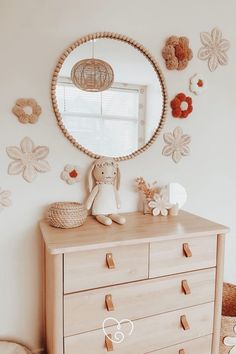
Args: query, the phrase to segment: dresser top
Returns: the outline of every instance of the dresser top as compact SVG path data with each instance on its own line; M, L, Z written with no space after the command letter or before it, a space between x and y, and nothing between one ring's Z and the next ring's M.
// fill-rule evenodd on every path
M77 228L69 229L61 229L52 227L44 220L40 222L40 226L46 247L49 253L56 254L71 252L82 250L89 250L109 247L121 245L125 245L138 244L153 241L159 241L182 238L186 236L193 237L227 233L229 229L222 225L210 221L181 210L178 216L169 216L165 217L161 216L155 217L149 214L145 215L140 212L129 213L125 214L126 220L126 225L119 225L113 222L112 226L105 226L96 221L94 217L90 216L86 220L85 224Z

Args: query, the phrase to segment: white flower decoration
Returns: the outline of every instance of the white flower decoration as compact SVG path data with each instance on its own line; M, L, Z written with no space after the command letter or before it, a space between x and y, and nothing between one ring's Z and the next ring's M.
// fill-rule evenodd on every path
M204 75L199 74L195 74L191 79L190 77L190 91L195 94L198 95L202 94L207 88L207 83L203 76Z
M224 338L224 344L227 346L233 346L233 347L229 352L229 354L236 354L236 337L228 337L230 336ZM236 333L236 326L234 326L234 330L233 328L235 335Z
M227 65L228 63L228 57L226 53L226 52L230 47L230 43L227 39L222 39L222 33L218 28L214 28L211 32L211 33L206 32L202 32L200 35L201 41L203 45L200 49L198 53L198 58L202 60L208 60L208 65L209 69L213 72L217 68L219 64L222 65Z
M150 201L148 205L152 209L152 213L155 217L156 216L160 214L164 216L167 216L168 214L168 208L169 210L172 206L173 205L169 203L168 198L167 190L164 187L160 192L159 194L154 194L153 200Z
M49 163L43 158L46 158L49 152L49 148L45 146L39 146L35 147L34 143L29 137L25 137L20 144L20 148L15 146L9 147L6 150L9 157L15 161L10 163L8 169L8 173L11 175L23 174L23 178L29 183L33 181L36 177L38 172L46 172L50 170Z
M172 154L172 158L175 163L179 162L183 156L188 156L190 153L190 149L188 145L191 141L191 139L190 135L185 134L184 135L182 130L180 127L176 127L173 132L174 133L166 133L163 135L164 141L165 141L167 145L163 148L162 154L165 156L171 156Z
M61 174L61 179L65 181L67 183L71 185L75 183L79 182L80 178L80 174L79 167L74 165L67 164L64 168L64 169Z
M4 207L8 207L12 205L12 203L10 199L11 193L10 191L1 190L1 187L0 189L0 211L3 210Z

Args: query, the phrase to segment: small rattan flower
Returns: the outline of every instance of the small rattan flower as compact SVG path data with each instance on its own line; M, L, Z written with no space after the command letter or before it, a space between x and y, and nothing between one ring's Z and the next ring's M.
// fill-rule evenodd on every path
M172 36L167 39L165 46L162 51L162 55L165 60L167 69L172 70L182 70L186 68L188 64L188 62L192 59L193 55L192 51L189 47L189 41L187 37L182 37Z
M207 60L209 69L213 72L218 66L219 65L227 65L228 63L228 57L226 53L230 47L230 43L227 39L222 39L222 33L218 28L214 28L211 32L211 33L206 32L202 32L200 35L201 41L203 45L199 50L198 54L198 58L202 60Z
M203 93L207 88L207 82L203 75L199 74L195 74L194 76L190 78L190 83L189 87L190 91L196 95L199 95Z
M80 174L79 167L74 165L67 164L64 168L64 169L61 174L61 179L65 181L67 184L71 185L80 181Z
M3 208L8 207L12 205L12 203L10 199L11 195L11 192L9 191L1 190L1 187L0 189L0 211L4 210L3 209Z
M18 118L19 122L25 124L29 123L33 124L37 122L42 111L42 110L39 104L35 100L31 98L29 99L24 99L22 98L17 100L15 105L12 110L12 111Z
M190 153L189 143L191 142L191 137L188 135L183 133L182 129L180 127L176 127L173 132L174 133L165 133L163 137L167 145L164 146L162 153L165 156L172 156L173 162L177 163L180 161L183 156L188 156Z
M169 210L172 206L173 205L169 203L168 198L167 192L165 188L163 188L160 192L159 194L155 194L153 198L154 199L150 201L148 205L152 210L152 214L155 216L160 215L167 216L168 214L168 208Z

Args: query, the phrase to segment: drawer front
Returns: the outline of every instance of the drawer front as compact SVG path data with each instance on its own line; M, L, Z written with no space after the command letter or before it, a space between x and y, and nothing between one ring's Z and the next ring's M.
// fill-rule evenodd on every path
M187 354L200 354L198 353L205 354L211 354L212 338L211 334L210 336L207 336L196 339L192 341L187 342L174 346L149 353L152 354L182 354L180 353Z
M121 330L124 334L124 340L119 343L115 343L108 341L105 345L105 335L102 329L64 338L65 340L65 354L87 354L89 353L104 354L108 352L107 347L113 347L113 352L121 354L143 354L152 351L195 339L196 338L212 334L214 302L180 310L146 318L134 321L134 328L133 333L129 335L131 328L130 324L126 323L121 325ZM110 335L113 340L115 339L115 333L119 334L116 326L106 328L106 333ZM185 326L184 330L181 323L181 319ZM186 321L188 322L189 330L186 326ZM187 320L182 320L184 315ZM118 336L118 339L122 337Z
M148 278L148 244L141 244L143 245L125 246L111 248L77 252L64 255L64 292L69 293L89 289L97 288L110 285L145 279Z
M65 336L68 336L100 328L102 328L103 321L108 317L114 317L118 320L125 318L133 320L183 308L214 301L215 285L215 268L166 277L105 288L65 295L64 300L64 330ZM106 321L106 325L110 325L109 321Z
M171 274L206 268L215 267L216 263L216 236L206 236L208 237L190 238L151 243L150 248L150 277L156 277Z

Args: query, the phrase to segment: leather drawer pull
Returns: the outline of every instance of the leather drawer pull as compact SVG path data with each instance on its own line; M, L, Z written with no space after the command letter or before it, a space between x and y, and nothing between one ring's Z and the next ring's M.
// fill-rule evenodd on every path
M192 253L189 247L189 244L188 243L184 243L183 246L183 250L185 257L189 258L192 257Z
M185 354L185 353L184 349L180 349L182 350L179 350L179 354Z
M192 294L191 293L191 291L189 286L187 280L182 280L182 288L185 294L186 295Z
M108 352L114 351L113 350L113 344L111 340L112 335L111 334L107 334L105 337L105 345Z
M112 299L112 295L110 294L109 294L105 296L105 302L107 310L108 311L114 311L114 307Z
M185 315L182 315L180 318L180 322L182 327L185 331L190 329L190 327L187 320Z
M107 253L106 256L106 262L109 269L113 269L115 268L115 264L114 262L112 253Z

